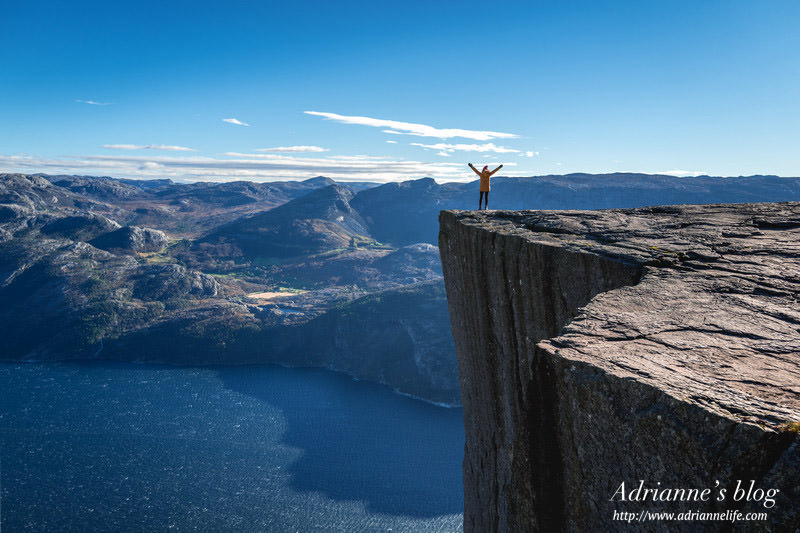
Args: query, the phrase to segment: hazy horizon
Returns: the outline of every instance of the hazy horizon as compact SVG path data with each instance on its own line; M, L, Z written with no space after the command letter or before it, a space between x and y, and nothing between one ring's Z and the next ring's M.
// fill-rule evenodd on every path
M162 176L139 176L125 177L109 175L75 174L53 174L42 172L12 172L0 171L0 173L36 175L48 177L55 177L61 175L88 178L108 178L120 180L151 181L169 180L177 184L249 182L256 183L298 182L316 179L331 179L337 183L347 184L356 183L382 185L386 183L399 183L424 179L433 179L438 185L471 183L477 181L478 177L469 177L450 179L437 178L430 176L422 176L386 181L341 177L335 178L323 175L306 177L284 178L276 177L272 178L242 177L194 179L182 177ZM705 174L679 175L664 173L615 172L609 173L590 173L577 171L563 174L544 174L524 176L499 174L493 179L530 179L550 177L563 177L583 175L587 176L630 175L674 178L681 179L691 178L734 179L764 177L773 177L783 179L798 179L798 176L782 176L771 174L759 174L732 176L718 176Z

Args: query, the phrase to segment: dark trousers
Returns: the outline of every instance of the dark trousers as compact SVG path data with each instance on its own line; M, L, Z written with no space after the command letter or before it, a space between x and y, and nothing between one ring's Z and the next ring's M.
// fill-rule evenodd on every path
M479 210L481 210L481 206L484 202L484 197L485 199L485 207L482 209L486 209L488 208L488 204L489 192L487 191L480 191L479 202Z

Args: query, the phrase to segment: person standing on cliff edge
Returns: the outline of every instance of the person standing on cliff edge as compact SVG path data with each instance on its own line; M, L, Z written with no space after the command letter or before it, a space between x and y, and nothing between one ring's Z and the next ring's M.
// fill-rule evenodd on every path
M479 211L483 202L484 205L484 210L488 208L488 200L490 189L490 180L491 176L501 169L504 166L502 164L492 171L488 171L488 166L483 167L482 171L478 171L470 162L468 165L480 178L479 194ZM485 204L484 202L485 197Z

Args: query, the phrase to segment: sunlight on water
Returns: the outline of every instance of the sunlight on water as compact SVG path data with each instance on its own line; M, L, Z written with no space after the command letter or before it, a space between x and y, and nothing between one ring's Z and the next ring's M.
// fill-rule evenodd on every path
M461 463L464 441L460 410L441 408L393 394L385 388L324 371L274 367L178 368L120 364L1 364L0 369L0 489L2 530L202 530L291 531L328 530L367 531L460 531L462 515Z

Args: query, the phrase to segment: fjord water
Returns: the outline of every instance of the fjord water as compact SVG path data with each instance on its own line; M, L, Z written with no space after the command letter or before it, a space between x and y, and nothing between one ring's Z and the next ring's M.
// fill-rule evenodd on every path
M395 394L385 388L321 370L272 367L181 368L143 365L58 363L54 364L0 364L0 530L88 530L331 531L460 531L463 507L461 477L464 437L460 409L446 409Z

